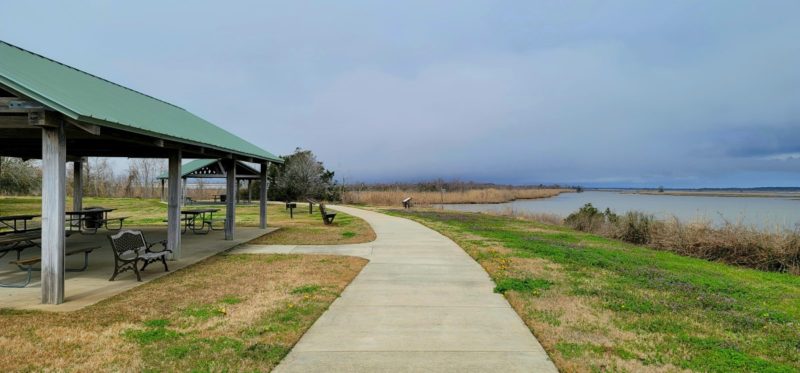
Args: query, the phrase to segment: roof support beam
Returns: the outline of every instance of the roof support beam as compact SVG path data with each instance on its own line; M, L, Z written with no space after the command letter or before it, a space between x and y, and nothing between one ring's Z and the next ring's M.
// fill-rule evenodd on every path
M44 105L41 104L35 101L29 100L13 97L0 97L0 113L27 113L33 111L40 111L45 109Z
M67 122L73 126L84 131L88 133L96 136L101 134L101 127L96 125L80 122L67 118Z

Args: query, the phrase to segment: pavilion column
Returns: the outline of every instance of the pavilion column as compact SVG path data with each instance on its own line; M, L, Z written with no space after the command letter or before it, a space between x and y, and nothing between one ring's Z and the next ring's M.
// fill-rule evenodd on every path
M226 192L227 196L226 203L225 238L225 240L233 240L235 233L235 216L236 202L238 190L236 189L238 182L236 178L235 160L225 160L223 163L226 173Z
M64 297L65 226L66 163L66 141L63 121L53 126L42 127L42 182L41 267L41 278L42 304L58 304L63 303Z
M252 191L251 184L252 180L251 179L247 179L247 187L248 199L248 203L249 205L252 201Z
M260 171L260 198L259 205L260 229L266 229L267 227L267 174L269 163L262 163Z
M82 210L83 185L82 174L82 167L84 158L80 158L82 159L73 163L73 205L72 207L73 211L78 211Z
M182 155L181 151L177 150L169 156L168 167L168 240L167 245L168 249L172 250L172 259L177 260L181 258L181 215L180 210L182 197L181 192L182 179L180 173L181 169Z
M163 201L165 200L164 192L165 184L165 179L161 179L161 191L160 200Z
M188 180L186 178L182 178L182 183L181 206L184 206L186 201L187 191L187 184Z

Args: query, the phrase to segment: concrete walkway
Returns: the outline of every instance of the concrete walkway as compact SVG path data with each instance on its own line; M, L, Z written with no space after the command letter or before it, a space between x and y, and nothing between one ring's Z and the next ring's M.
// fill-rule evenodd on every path
M337 210L362 218L372 226L377 235L377 240L366 244L331 246L246 246L236 251L255 253L323 253L360 256L371 260L343 293L306 333L275 371L284 372L557 372L544 350L520 318L501 295L493 293L494 285L485 271L454 242L435 231L409 220L354 208L330 206Z

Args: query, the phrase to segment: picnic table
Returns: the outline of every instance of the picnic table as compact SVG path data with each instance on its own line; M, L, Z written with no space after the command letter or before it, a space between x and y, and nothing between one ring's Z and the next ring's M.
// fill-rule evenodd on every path
M116 231L121 229L123 221L129 217L109 217L108 213L117 210L114 208L91 207L81 210L65 212L70 231L76 229L82 234L95 234L100 227L104 227L110 231ZM109 221L116 221L119 225L115 228L109 227Z
M184 223L183 234L189 229L196 234L207 234L210 230L214 230L213 223L221 220L215 220L213 216L214 213L220 211L220 209L214 208L207 208L203 209L182 209L181 214L183 215L182 220ZM198 229L198 220L199 218L200 225ZM206 224L209 228L205 228Z
M0 229L12 229L1 233L0 234L15 232L16 233L28 231L28 222L36 218L41 217L41 215L37 214L19 214L21 215L16 215L0 216ZM31 229L39 229L37 226ZM21 223L22 227L20 229L19 224Z
M41 239L42 230L27 230L29 231L11 233L0 236L0 258L12 251L16 251L16 260L9 262L15 265L20 269L27 272L27 280L17 283L0 283L0 287L4 287L19 288L27 286L31 280L31 272L40 270L33 266L41 261L41 256L37 256L25 259L21 259L21 252L30 247L40 247L40 244L33 241ZM94 250L100 248L97 246L83 248L77 248L65 250L65 256L69 256L80 253L84 253L84 263L82 267L77 269L65 268L65 271L72 272L85 270L88 266L88 255ZM68 231L64 233L68 236L72 233Z
M20 259L21 252L26 249L32 247L39 247L34 241L35 240L41 239L41 231L31 231L10 233L0 236L0 258L12 251L16 251L17 255L16 254L17 259Z

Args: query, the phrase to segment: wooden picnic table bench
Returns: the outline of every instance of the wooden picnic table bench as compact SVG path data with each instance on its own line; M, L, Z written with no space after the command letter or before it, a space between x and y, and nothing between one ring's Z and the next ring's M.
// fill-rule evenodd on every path
M320 203L319 206L323 221L325 225L329 225L333 223L336 213L329 213L327 212L324 204Z
M18 266L22 270L27 272L26 281L15 284L0 284L0 287L22 288L28 285L31 280L33 271L40 271L40 268L34 268L35 265L41 262L41 255L24 259L18 259L10 262L10 263ZM65 268L65 271L70 272L78 272L86 270L88 267L89 254L94 250L100 248L100 246L93 246L91 247L69 249L65 251L65 256L69 256L81 253L84 253L84 265L80 268Z
M16 256L19 260L22 251L28 248L39 246L33 241L41 238L41 231L28 231L24 232L17 232L0 235L0 258L12 251L16 251Z
M23 232L7 233L9 234L0 235L0 259L12 251L16 251L16 258L20 260L21 252L30 247L39 247L39 245L33 241L41 239L41 230L36 230L30 230ZM66 230L64 235L68 236L72 233Z

